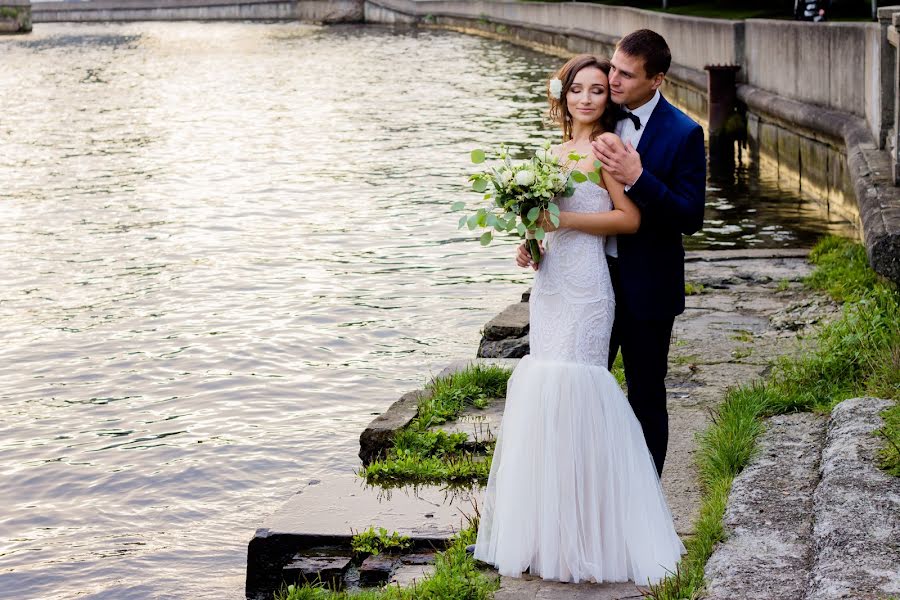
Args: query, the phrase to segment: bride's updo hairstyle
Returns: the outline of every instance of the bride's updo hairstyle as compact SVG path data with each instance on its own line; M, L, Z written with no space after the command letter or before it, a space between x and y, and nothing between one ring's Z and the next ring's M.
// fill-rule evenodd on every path
M569 141L572 137L572 119L567 107L566 96L577 73L584 68L594 67L600 70L608 77L611 69L611 64L609 60L588 54L581 54L573 57L560 68L550 79L558 79L563 83L559 99L553 97L548 79L549 119L559 125L563 133L563 141ZM594 127L590 137L591 141L604 132L614 132L620 111L619 106L613 103L607 86L608 98L605 110Z

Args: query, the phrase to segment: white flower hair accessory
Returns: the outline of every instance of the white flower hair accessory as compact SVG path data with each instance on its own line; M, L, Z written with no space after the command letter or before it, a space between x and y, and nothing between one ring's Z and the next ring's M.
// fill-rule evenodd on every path
M562 81L557 78L552 78L549 83L549 90L552 97L556 99L560 99L562 90Z

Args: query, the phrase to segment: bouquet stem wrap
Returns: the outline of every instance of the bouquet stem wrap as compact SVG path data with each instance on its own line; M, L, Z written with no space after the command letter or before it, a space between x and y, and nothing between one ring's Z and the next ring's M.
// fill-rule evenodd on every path
M540 249L540 246L533 230L527 230L525 235L527 248L532 258L532 260L535 264L539 263L542 257Z

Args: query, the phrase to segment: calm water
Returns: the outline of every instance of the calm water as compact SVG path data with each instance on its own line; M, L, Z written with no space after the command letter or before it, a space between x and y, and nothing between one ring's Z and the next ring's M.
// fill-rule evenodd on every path
M20 598L241 598L247 543L261 520L307 479L356 469L357 436L371 417L452 359L474 356L481 325L522 291L529 277L513 265L510 239L482 250L447 211L451 201L476 197L463 190L470 149L506 142L525 150L556 134L542 126L543 82L558 60L508 45L446 32L242 23L143 23L120 25L39 24L32 35L0 39L0 332L0 489L0 596ZM692 247L804 246L828 226L810 206L747 169L732 182L711 184L707 231L688 243Z

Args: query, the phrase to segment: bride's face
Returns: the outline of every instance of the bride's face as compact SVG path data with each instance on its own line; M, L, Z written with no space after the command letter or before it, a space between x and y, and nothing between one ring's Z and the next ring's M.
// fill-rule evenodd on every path
M567 109L573 121L587 125L593 124L600 118L604 111L608 100L609 89L607 75L597 67L587 67L580 70L575 76L566 94Z

